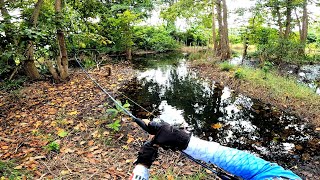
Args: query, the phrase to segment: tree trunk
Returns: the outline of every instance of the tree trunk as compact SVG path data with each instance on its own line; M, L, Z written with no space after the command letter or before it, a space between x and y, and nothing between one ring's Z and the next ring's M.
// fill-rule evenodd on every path
M216 47L217 49L217 56L221 56L222 52L221 53L222 49L222 40L221 42L222 37L221 37L223 34L223 28L222 19L221 4L221 0L216 0L217 17L218 23L218 33L219 37L218 46Z
M126 59L128 60L132 60L132 52L131 47L127 47L126 52Z
M215 1L213 0L212 9L212 33L213 39L212 37L213 45L213 49L215 55L217 48L216 32L215 17Z
M299 50L299 53L302 55L306 54L305 53L305 49L307 36L308 30L308 19L307 4L308 4L307 0L304 0L303 7L302 25L300 36L300 42L302 46Z
M64 36L64 32L60 29L62 28L60 23L59 22L59 18L63 17L62 16L61 11L61 4L62 4L61 0L55 0L55 9L57 22L57 39L59 46L60 55L58 55L57 60L57 64L58 70L60 74L60 80L64 81L65 80L66 80L69 75L68 72L68 61L66 45Z
M279 28L279 36L282 37L283 37L283 25L281 21L281 16L279 4L278 6L277 4L275 8L277 17L277 21Z
M224 47L222 49L223 54L222 55L222 59L225 60L230 58L230 53L231 55L230 51L228 35L228 29L227 12L228 14L227 9L227 7L226 0L222 0L223 4L223 26L224 24L223 29L223 37L221 38L224 43L223 42Z
M26 75L30 78L34 80L40 78L40 75L35 65L34 52L33 42L32 41L28 41L27 50L27 56L25 61L24 62L24 68ZM31 27L35 28L37 23L41 7L43 3L43 0L38 0L38 1L35 5L34 11L33 12L29 21L29 27Z
M286 7L287 5L286 16L286 27L284 37L286 39L288 39L291 31L291 27L292 15L291 17L292 11L292 0L287 0Z

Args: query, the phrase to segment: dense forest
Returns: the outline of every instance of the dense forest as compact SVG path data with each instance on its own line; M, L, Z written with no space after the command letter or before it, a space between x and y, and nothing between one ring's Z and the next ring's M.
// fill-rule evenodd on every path
M0 179L128 179L139 147L148 137L138 126L129 120L127 110L140 118L154 119L161 118L167 108L172 113L166 116L172 118L183 112L179 118L192 127L193 133L202 138L236 148L249 151L292 170L301 177L313 179L319 177L320 85L320 1L314 0L136 0L0 0L0 169ZM174 153L162 151L160 157L151 173L154 179L214 179L218 177ZM115 104L99 88L111 93L117 100ZM196 81L189 71L198 75ZM262 152L265 147L270 154ZM233 140L227 138L231 133Z

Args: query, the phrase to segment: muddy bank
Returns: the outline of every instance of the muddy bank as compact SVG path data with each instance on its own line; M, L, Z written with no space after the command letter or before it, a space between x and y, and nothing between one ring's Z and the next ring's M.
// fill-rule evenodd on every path
M232 72L221 71L219 67L212 65L213 66L197 64L191 62L191 67L200 77L212 80L220 80L222 84L227 85L236 92L243 94L256 99L260 100L265 103L274 105L278 107L282 110L286 112L292 112L306 122L309 122L317 126L320 126L320 102L312 104L306 100L302 99L296 99L284 97L284 96L280 97L273 94L271 90L266 87L262 87L256 84L248 82L243 80L235 79Z

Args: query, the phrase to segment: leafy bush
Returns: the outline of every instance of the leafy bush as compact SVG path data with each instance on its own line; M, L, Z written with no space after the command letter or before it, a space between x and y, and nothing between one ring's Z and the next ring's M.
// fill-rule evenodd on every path
M151 26L138 26L134 28L134 32L133 41L137 49L151 50L159 52L164 52L170 50L174 50L178 48L178 44L169 33L169 32L165 30L165 28L161 26L157 27Z

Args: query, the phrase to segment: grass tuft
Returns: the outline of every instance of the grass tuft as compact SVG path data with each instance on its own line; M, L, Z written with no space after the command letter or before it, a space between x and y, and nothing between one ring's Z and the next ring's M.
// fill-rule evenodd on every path
M235 69L237 67L233 65L226 61L224 62L219 65L222 71L230 71Z

